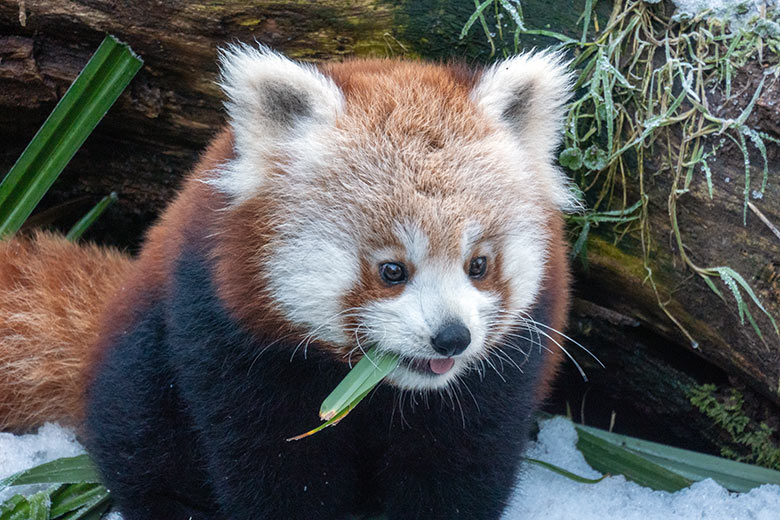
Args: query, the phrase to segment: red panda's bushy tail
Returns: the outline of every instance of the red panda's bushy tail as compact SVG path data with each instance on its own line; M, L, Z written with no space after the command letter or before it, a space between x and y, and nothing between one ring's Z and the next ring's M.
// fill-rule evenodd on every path
M0 430L23 431L48 421L76 424L80 421L83 411L82 397L91 349L96 342L99 312L106 298L118 288L133 260L116 250L89 245L76 245L58 235L40 232L31 238L16 238L0 242Z

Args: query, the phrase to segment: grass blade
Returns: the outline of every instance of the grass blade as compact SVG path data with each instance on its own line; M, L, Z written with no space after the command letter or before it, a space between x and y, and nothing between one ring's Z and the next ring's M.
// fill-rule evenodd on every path
M471 28L477 20L477 19L481 17L484 10L493 4L493 0L486 0L480 4L475 2L476 9L469 18L463 27L460 34L459 39L463 39L468 33Z
M577 475L555 465L537 459L529 458L523 459L527 462L537 465L561 475L576 482L588 484L595 484L600 482L605 479L608 475L606 474L597 479L590 479Z
M104 197L83 217L70 229L66 236L66 239L73 242L78 241L86 230L99 218L108 207L118 200L118 196L114 191L109 195Z
M52 461L12 475L0 481L0 490L13 485L48 483L100 483L97 471L87 454L83 454L75 457L63 458Z
M0 185L0 239L16 232L63 170L72 157L141 67L142 62L128 47L111 36L107 36L14 165Z
M589 26L591 22L592 11L593 5L593 0L586 0L585 5L583 21L583 29L581 38L580 43L585 44L587 40L587 35Z

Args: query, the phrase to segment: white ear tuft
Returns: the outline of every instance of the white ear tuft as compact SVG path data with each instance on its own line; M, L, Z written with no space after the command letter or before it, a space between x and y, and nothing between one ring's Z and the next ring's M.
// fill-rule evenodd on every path
M236 158L211 182L238 201L250 197L262 183L265 163L272 154L295 139L305 138L308 134L332 123L343 110L344 96L334 82L311 65L295 62L261 45L235 44L220 50L221 75L219 83L228 98L225 105L234 134Z
M573 76L562 53L543 51L522 54L497 63L485 70L470 96L489 118L508 128L523 149L541 157L553 170L555 186L555 201L563 209L575 209L578 203L568 180L563 173L553 166L555 162L553 154L561 140L562 126L573 81Z

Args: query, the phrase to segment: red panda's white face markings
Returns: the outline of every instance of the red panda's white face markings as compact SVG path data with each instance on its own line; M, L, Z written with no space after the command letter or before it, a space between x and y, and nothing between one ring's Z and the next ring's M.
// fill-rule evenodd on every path
M402 355L402 365L389 377L399 387L418 389L444 387L482 358L487 357L486 344L489 338L491 318L500 311L505 288L500 280L490 280L487 270L472 277L469 272L473 256L484 259L486 265L494 258L490 246L482 245L480 252L462 251L458 246L467 241L463 229L451 229L450 247L442 251L432 247L432 240L418 224L408 222L396 225L396 234L402 243L401 250L376 251L368 255L369 263L381 266L388 260L404 265L407 275L400 292L395 284L389 284L385 291L379 289L367 299L365 292L374 280L361 279L345 300L345 304L360 309L348 325L363 344L375 344L386 350ZM491 275L499 276L499 270L496 264Z
M253 255L263 294L293 327L304 332L304 342L317 341L345 359L372 345L400 355L404 362L388 379L403 389L442 388L498 351L516 315L531 309L544 281L549 217L571 200L564 180L551 163L563 92L551 103L545 97L545 88L564 89L567 79L563 67L549 56L520 57L487 70L477 82L465 80L446 67L402 62L373 62L330 66L324 75L267 51L239 48L226 55L225 85L230 98L229 111L234 129L236 157L207 181L229 195L237 208L263 198L265 219L261 250Z

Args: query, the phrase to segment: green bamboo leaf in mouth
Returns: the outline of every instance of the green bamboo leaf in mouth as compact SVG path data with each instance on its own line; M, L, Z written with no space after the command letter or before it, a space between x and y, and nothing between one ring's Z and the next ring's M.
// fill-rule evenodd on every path
M327 427L335 425L347 415L376 385L396 368L400 362L400 356L384 352L380 353L378 347L373 347L364 356L350 371L322 403L319 413L320 418L325 422L319 426L303 434L289 438L288 441L299 440L311 436Z

